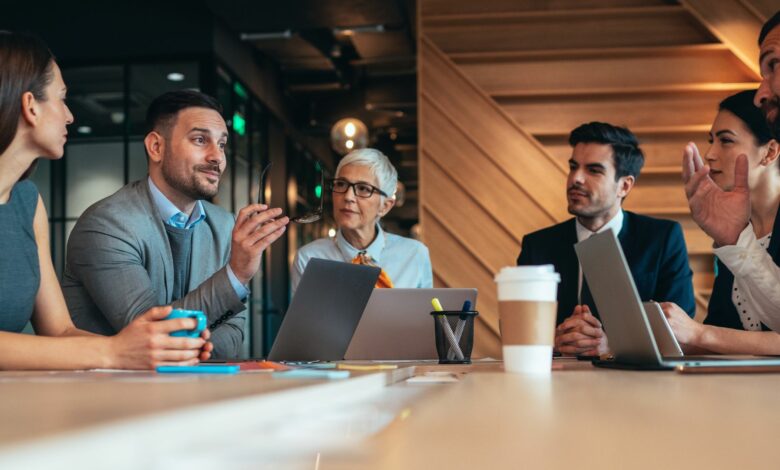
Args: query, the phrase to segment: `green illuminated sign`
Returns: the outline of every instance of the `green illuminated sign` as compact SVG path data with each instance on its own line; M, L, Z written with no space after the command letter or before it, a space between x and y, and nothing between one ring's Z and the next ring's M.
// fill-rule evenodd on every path
M236 82L234 82L234 84L233 89L236 94L243 99L248 99L248 94L246 90L240 83Z
M233 116L232 122L233 128L239 135L244 136L246 132L246 122L244 118L240 113L236 112Z
M317 184L315 187L315 195L318 199L322 197L322 188L321 184ZM318 161L316 162L315 163L315 170L317 173L321 173L322 169L319 161Z

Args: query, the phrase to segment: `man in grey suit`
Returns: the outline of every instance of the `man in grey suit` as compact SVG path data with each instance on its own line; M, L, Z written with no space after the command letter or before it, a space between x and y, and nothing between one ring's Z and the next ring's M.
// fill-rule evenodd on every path
M234 224L232 214L204 200L217 194L219 181L226 164L224 149L228 135L220 104L209 96L192 90L165 93L154 100L147 113L149 132L144 140L149 168L149 178L131 183L87 209L79 219L69 238L66 265L62 283L64 295L75 324L80 328L100 334L114 334L126 326L137 316L155 305L172 304L174 308L201 310L207 315L216 357L237 357L242 344L248 281L258 272L263 250L284 233L289 218L281 216L281 209L269 209L265 205L253 204L241 209Z

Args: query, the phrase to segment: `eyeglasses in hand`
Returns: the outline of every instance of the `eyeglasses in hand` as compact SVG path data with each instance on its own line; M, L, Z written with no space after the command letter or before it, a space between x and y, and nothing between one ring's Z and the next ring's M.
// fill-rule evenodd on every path
M261 205L263 198L265 185L264 184L266 175L269 170L273 165L273 162L269 162L261 172L260 176L259 185L259 190L257 203Z
M324 198L320 194L320 203L318 208L311 212L295 217L290 218L290 221L303 224L316 222L322 218L324 207ZM262 171L260 177L260 194L258 197L258 203L261 203L261 200L263 192L265 175L272 166L273 162L269 162ZM323 187L324 183L324 173L320 171L321 180L320 183L320 187Z
M320 192L320 203L318 208L311 212L290 219L291 221L304 224L308 223L312 223L318 221L322 218L323 214L324 204L324 195ZM318 161L317 165L320 170L320 188L323 188L324 184L324 173L321 166Z

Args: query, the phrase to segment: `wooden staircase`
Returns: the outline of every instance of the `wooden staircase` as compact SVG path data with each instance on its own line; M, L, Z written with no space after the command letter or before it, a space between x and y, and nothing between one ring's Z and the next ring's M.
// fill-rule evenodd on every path
M755 44L759 28L773 7L762 0L688 0L681 2L654 0L420 0L418 13L420 209L423 238L431 250L435 282L444 287L478 286L480 319L477 331L477 353L500 357L494 275L503 266L514 264L523 234L566 219L565 180L570 149L566 141L570 131L582 123L597 120L629 127L639 138L646 155L645 169L624 205L627 210L679 221L684 228L699 306L698 319L703 317L713 278L711 240L691 221L681 181L680 164L684 143L694 140L703 152L708 148L706 136L720 100L736 91L758 87L757 56L746 36ZM740 25L729 23L728 18L742 18Z

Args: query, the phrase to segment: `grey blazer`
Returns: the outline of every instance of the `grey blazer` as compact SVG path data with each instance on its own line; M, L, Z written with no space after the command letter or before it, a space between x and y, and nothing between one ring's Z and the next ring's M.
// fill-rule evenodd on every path
M207 314L212 330L215 357L238 357L242 343L246 307L231 285L226 269L230 253L233 217L223 209L204 201L205 219L194 227L190 264L189 293L173 303L174 268L170 245L161 217L152 199L147 178L129 184L110 196L94 204L82 214L69 237L65 270L61 285L75 326L93 332L108 335L114 334L151 307L171 304L175 308L202 310Z

